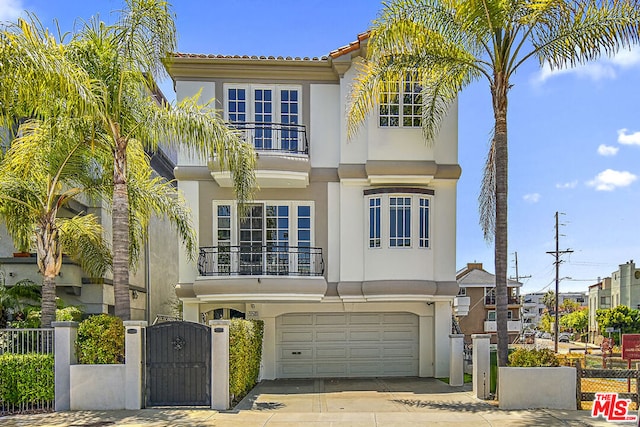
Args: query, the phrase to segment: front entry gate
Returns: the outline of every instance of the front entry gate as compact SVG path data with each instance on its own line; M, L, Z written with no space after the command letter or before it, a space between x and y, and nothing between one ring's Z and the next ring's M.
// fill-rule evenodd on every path
M175 321L162 323L150 326L146 330L146 406L211 406L211 332L208 326L191 322Z

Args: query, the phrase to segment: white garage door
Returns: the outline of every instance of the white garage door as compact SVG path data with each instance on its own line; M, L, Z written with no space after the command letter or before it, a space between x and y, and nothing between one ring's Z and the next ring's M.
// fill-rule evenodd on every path
M303 313L281 315L276 319L277 341L277 377L282 378L396 376L418 376L418 335L419 329L418 316L408 313Z

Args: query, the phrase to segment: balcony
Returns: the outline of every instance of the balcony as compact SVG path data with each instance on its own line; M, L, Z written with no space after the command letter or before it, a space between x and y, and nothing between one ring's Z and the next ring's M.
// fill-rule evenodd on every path
M486 295L485 298L485 306L495 306L496 304L496 297L492 295ZM508 299L508 305L520 305L520 298L515 296L509 296Z
M268 245L263 246L249 245L227 246L201 247L198 263L199 276L321 276L324 272L324 264L321 248Z
M257 153L257 161L255 171L256 180L260 188L306 188L309 184L309 175L311 167L309 160L309 144L307 138L306 126L295 124L243 122L229 124L241 133L243 139L249 142L254 146ZM233 187L233 179L227 168L220 164L219 159L214 159L209 165L212 177L222 187L228 188Z
M240 131L244 140L252 143L252 144L258 152L266 152L308 155L309 151L306 129L306 125L277 123L253 122L242 122L240 123L231 123L230 126Z
M508 332L520 332L522 328L522 324L520 320L508 320L507 323L507 328ZM497 332L497 321L484 321L484 332Z

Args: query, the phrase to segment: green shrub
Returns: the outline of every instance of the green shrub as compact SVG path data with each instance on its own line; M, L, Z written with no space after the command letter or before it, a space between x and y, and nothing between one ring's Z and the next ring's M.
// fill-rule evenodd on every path
M54 400L55 385L54 380L54 356L50 354L30 354L0 354L0 402L12 405L35 403Z
M72 321L79 322L81 321L83 312L79 307L75 306L67 306L67 307L56 309L56 321Z
M86 319L79 324L76 343L76 353L79 364L116 364L124 362L124 327L121 319L105 314L99 314Z
M559 366L559 361L555 353L550 349L545 348L537 349L518 348L509 355L509 366L514 367L555 367Z
M233 401L240 401L254 386L258 381L262 352L262 344L264 324L262 320L254 320L232 319L230 327L230 347L229 351L230 363L230 393Z

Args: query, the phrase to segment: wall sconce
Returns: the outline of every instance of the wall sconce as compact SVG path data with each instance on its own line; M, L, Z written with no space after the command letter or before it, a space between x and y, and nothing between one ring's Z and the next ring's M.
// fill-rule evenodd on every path
M136 290L132 290L132 299L137 299L138 297L138 291Z

